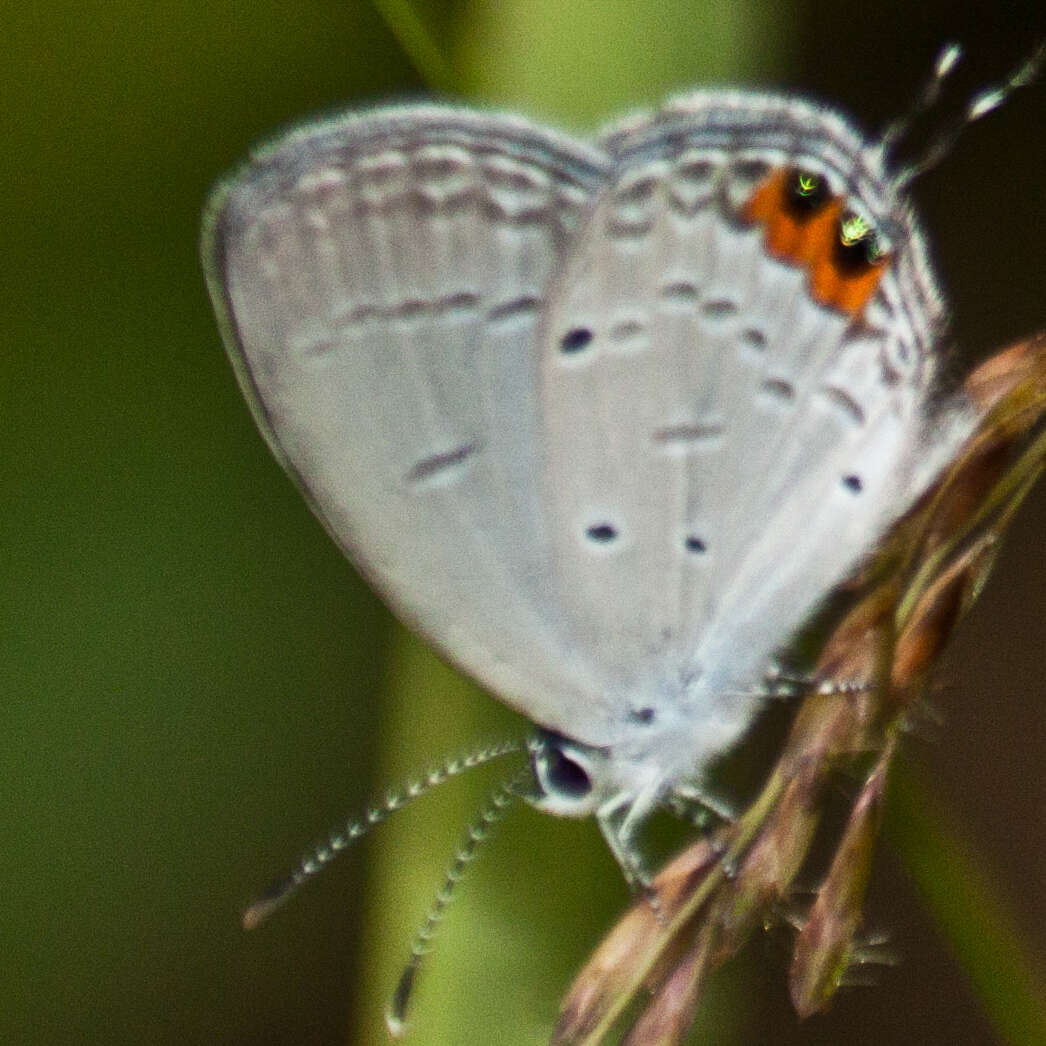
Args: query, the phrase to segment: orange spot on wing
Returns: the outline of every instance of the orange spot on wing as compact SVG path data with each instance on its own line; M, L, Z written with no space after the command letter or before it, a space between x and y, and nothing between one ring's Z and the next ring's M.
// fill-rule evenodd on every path
M755 190L741 210L741 216L743 220L754 223L766 223L783 209L788 176L788 172L782 168L771 172Z
M823 259L811 272L811 290L816 299L841 311L854 316L861 312L874 293L888 263L887 259L871 264L865 269L854 274L843 271L831 256Z
M742 220L763 226L765 248L774 257L805 269L809 276L810 294L820 303L852 316L858 316L874 293L889 261L888 257L854 270L842 263L839 251L840 223L843 207L842 198L834 197L809 214L798 213L789 204L790 182L794 172L781 168L771 172L755 190L741 211Z

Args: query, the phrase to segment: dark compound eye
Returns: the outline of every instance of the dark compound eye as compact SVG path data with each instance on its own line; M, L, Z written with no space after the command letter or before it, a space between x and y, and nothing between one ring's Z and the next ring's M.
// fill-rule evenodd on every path
M863 485L861 477L855 474L851 474L843 477L843 485L849 490L855 494L861 492Z
M565 353L575 353L580 351L587 347L593 340L593 333L590 329L583 327L578 327L570 330L560 339L561 350Z
M592 788L592 783L585 769L562 751L558 746L550 745L545 753L543 782L545 786L552 789L556 794L574 799L581 799L588 795Z
M701 538L695 535L690 535L686 537L684 544L687 551L696 554L700 554L706 552L706 544Z
M796 169L789 175L787 194L787 205L795 217L803 217L813 214L826 204L831 196L825 177L818 174L800 169Z

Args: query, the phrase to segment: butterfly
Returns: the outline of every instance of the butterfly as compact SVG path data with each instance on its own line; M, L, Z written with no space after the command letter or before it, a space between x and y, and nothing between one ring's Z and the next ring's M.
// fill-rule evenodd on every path
M237 377L264 437L335 541L397 614L454 664L534 722L532 803L556 815L594 816L629 881L647 883L636 835L652 810L675 801L713 802L707 768L742 739L766 704L781 655L890 530L934 484L974 431L979 415L966 393L939 380L949 316L909 194L912 181L944 154L959 127L945 131L916 163L899 169L892 153L907 123L870 138L833 109L787 95L737 90L696 91L613 124L589 143L514 116L436 104L380 108L304 124L266 144L216 187L206 209L201 249L211 296ZM1042 48L1002 86L974 97L962 122L979 118L1032 78L1043 58ZM930 105L959 52L945 48L915 111Z

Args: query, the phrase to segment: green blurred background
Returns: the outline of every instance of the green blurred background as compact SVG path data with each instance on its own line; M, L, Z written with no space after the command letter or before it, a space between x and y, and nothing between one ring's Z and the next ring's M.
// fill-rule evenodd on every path
M2 1043L384 1043L381 1011L445 864L492 777L479 772L399 815L253 935L240 931L239 909L305 846L386 786L480 740L520 735L524 724L457 677L397 627L323 534L256 434L221 349L195 257L199 210L210 182L276 126L322 108L425 94L427 77L455 94L579 128L692 84L729 81L803 89L840 103L873 128L905 108L945 39L963 39L971 52L952 99L998 77L1046 31L1042 0L967 9L950 3L692 2L418 0L412 8L442 60L413 62L376 7L364 2L241 0L0 4L0 346L3 611L0 844L0 1039ZM785 999L786 951L759 940L716 981L694 1041L717 1043L971 1044L1046 1041L1032 1014L1005 1032L993 994L1046 967L1046 714L1046 586L1042 569L1046 490L1039 490L1017 522L994 580L952 651L936 701L946 723L908 746L923 783L898 791L891 834L908 858L885 846L872 890L871 925L889 930L903 965L878 973L878 988L843 993L829 1015L798 1025ZM573 971L626 901L626 891L593 826L516 810L464 885L417 993L412 1041L429 1046L542 1043ZM1046 324L1046 87L1039 87L971 131L918 192L956 308L956 335L970 359ZM1003 906L961 908L980 875ZM932 909L959 908L948 933L927 912ZM921 851L949 823L961 834ZM1011 920L1025 951L1009 955Z

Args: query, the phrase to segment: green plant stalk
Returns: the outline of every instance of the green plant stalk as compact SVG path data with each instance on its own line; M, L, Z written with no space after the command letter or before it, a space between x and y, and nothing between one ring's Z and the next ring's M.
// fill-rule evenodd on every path
M1023 944L1020 924L1001 897L988 870L975 858L976 850L933 796L933 791L910 764L901 759L894 768L886 817L886 838L899 853L934 920L958 958L1001 1041L1013 1046L1039 1046L1046 1041L1046 979Z
M373 5L401 47L424 82L435 91L449 93L457 89L460 79L445 56L444 51L435 41L408 0L373 0Z

